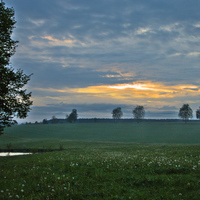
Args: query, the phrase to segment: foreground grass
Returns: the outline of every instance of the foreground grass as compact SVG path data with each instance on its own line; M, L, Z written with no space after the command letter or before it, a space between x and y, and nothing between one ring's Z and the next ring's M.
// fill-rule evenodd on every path
M68 142L68 150L24 156L10 157L0 157L0 199L72 199L76 200L81 199L114 199L143 199L168 199L199 199L200 195L200 145L171 145L145 144L109 143L77 142Z

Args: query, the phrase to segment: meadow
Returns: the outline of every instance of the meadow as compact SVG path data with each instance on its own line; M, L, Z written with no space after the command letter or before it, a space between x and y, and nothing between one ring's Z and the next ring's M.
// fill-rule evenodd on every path
M145 143L188 144L200 144L200 123L176 123L162 122L158 123L102 123L58 124L48 124L50 125L41 124L23 125L10 127L5 129L5 134L2 135L0 139L0 148L6 148L7 144L11 143L13 148L39 148L46 147L58 148L58 144L60 143L64 145L65 141L72 141L103 142L124 142Z
M33 150L39 148L45 148L53 150L52 152L40 153L35 153L31 155L10 157L0 157L0 199L95 199L152 199L195 199L199 200L200 194L200 134L199 132L200 124L196 123L142 123L138 124L68 124L46 125L32 125L16 126L6 129L5 134L1 136L0 147L5 149L10 142L12 149L19 148Z

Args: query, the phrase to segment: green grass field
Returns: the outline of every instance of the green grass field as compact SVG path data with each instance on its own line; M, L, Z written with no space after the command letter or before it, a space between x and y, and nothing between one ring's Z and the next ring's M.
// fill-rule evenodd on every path
M28 147L40 147L40 148L49 146L56 147L60 143L64 144L65 141L70 141L109 142L121 142L144 143L155 143L178 144L200 144L200 123L165 123L159 122L161 123L115 123L97 124L93 123L89 124L65 124L43 125L28 125L14 126L5 130L5 134L1 136L0 145L1 148L6 148L7 143L11 143L14 148Z
M200 124L196 123L152 123L130 124L71 124L14 126L5 130L5 134L0 137L0 147L5 149L10 142L13 148L28 148L32 149L37 148L51 148L55 150L62 146L65 150L23 156L9 157L0 157L0 199L51 199L60 200L71 199L75 200L84 199L104 199L108 200L123 199L147 199L168 200L170 199L199 200L200 194L200 134L199 132Z

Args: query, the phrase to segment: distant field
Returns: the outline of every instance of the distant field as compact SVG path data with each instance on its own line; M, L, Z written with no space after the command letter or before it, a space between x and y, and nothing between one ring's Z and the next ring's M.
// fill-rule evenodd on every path
M138 123L105 123L65 124L59 124L45 125L41 124L37 125L23 125L10 127L5 129L5 133L0 138L0 147L4 149L9 142L16 147L36 147L51 146L59 145L59 143L63 143L63 145L65 141L76 141L99 142L120 142L143 143L150 143L183 144L200 144L200 123L171 123L156 122L152 123Z

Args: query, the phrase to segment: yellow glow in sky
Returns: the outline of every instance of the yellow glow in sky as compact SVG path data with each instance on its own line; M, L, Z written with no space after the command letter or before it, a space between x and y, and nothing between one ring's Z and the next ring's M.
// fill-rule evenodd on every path
M144 82L146 83L131 83L127 84L107 85L91 86L83 88L68 88L56 89L48 88L50 89L40 88L35 88L35 90L42 90L47 92L49 94L45 97L49 99L53 99L56 97L54 96L51 97L51 93L58 93L56 98L62 102L73 103L92 103L96 102L109 103L118 102L126 104L131 104L139 102L141 103L145 102L145 104L151 104L152 101L159 103L159 105L164 105L173 99L173 102L175 101L174 99L179 99L189 96L195 96L199 95L199 87L194 85L183 85L167 86L161 83ZM66 94L70 94L70 96ZM178 104L178 100L177 101Z
M118 84L120 85L109 86L109 88L116 89L121 89L119 90L123 89L127 89L130 88L140 90L150 90L159 91L159 89L157 89L156 90L155 85L151 84Z

